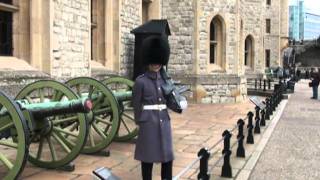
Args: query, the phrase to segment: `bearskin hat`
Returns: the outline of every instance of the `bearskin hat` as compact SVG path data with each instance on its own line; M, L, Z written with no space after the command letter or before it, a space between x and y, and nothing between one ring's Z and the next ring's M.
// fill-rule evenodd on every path
M142 58L143 62L145 65L154 64L160 64L165 65L168 63L170 54L170 47L168 41L165 37L153 35L143 40L142 45L142 50L141 48L142 54Z

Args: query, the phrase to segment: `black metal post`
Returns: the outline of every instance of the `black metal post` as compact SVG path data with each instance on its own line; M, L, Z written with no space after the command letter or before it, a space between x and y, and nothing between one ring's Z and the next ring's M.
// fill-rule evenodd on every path
M258 89L262 89L262 79L259 79L259 84L260 88Z
M253 131L253 117L254 115L251 111L247 114L248 118L248 123L247 127L248 129L247 144L254 144L254 139L252 129Z
M268 79L268 90L272 89L271 88L271 79Z
M263 86L263 91L266 91L266 79L264 79L263 82L264 83Z
M266 111L265 113L266 109L263 109L261 112L261 120L260 124L261 126L265 126L266 124L265 119L266 115Z
M237 137L238 141L238 146L236 154L237 157L245 157L245 151L243 143L244 137L243 129L245 122L241 119L239 119L237 123L238 127L238 133Z
M230 146L230 141L232 134L227 130L225 130L222 135L224 138L224 148L222 152L223 155L224 153L224 163L223 163L221 176L223 177L232 178L232 169L230 163L230 158L232 151L231 153Z
M270 110L271 112L270 105L270 98L266 98L266 114L265 118L266 120L270 120Z
M257 79L255 79L255 90L257 90Z
M197 178L198 176L198 180L209 180L210 178L210 174L208 174L208 162L210 155L210 153L208 149L204 148L202 148L198 153L198 157L202 156L200 160L200 167L199 172Z
M256 113L255 111L255 124L254 133L256 134L260 134L260 108L261 107L257 106L255 108Z
M272 115L274 110L275 112L276 106L275 108L276 100L276 93L272 93L271 100L271 107L272 109L271 113Z

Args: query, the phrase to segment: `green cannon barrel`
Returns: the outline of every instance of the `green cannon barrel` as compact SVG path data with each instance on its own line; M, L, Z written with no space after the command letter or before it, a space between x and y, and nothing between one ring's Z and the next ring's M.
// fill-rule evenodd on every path
M16 102L20 105L21 109L25 109L32 113L35 118L42 118L56 115L60 115L72 113L89 113L92 108L92 103L89 99L85 98L84 98L72 100L67 101L51 102L47 102L31 104L24 100L19 100Z
M113 91L114 96L115 96L118 101L128 101L132 99L132 91L128 91L122 92Z

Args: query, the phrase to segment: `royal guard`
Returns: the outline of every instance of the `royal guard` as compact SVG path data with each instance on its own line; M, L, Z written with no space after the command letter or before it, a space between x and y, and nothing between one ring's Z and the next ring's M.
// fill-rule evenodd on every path
M135 121L139 128L138 138L136 144L135 155L135 159L141 161L142 176L143 180L152 180L152 171L153 163L161 163L161 178L168 180L172 179L172 164L174 157L172 141L171 120L168 112L168 108L181 112L178 108L182 109L186 108L186 101L183 101L179 107L167 98L170 96L165 95L163 88L167 85L166 79L162 75L160 72L164 70L163 66L167 65L169 59L170 51L168 40L166 38L159 36L150 36L143 41L142 46L142 54L143 62L147 67L146 73L139 76L136 79L133 90L133 102Z

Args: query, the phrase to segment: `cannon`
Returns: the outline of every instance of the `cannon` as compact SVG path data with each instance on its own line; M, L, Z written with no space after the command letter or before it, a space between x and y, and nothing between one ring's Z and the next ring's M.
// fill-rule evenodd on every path
M79 99L77 95L65 85L54 81L44 80L30 84L21 90L14 101L7 97L4 93L0 93L0 160L3 166L0 166L0 175L5 179L14 179L20 174L24 167L27 159L36 166L47 168L58 168L65 167L79 155L86 141L87 137L88 126L85 114L91 110L92 104L90 100L84 98ZM70 132L70 127L77 123L77 129Z

